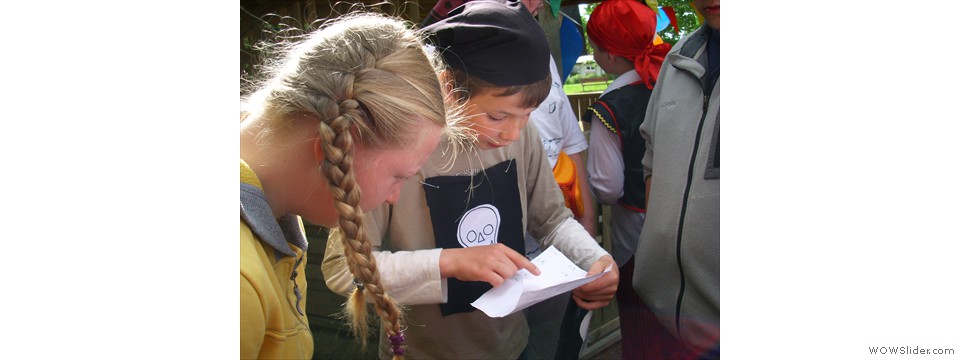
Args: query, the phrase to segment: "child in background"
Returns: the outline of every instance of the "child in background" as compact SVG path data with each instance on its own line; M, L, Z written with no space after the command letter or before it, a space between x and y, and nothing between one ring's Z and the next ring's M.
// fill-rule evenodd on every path
M407 354L415 358L468 359L515 359L521 356L527 341L528 327L522 311L500 318L491 318L469 304L523 268L537 275L539 271L523 256L525 231L534 235L545 249L552 245L590 274L599 273L615 262L572 217L555 182L535 126L525 128L530 114L550 91L549 69L542 65L549 60L549 48L539 24L518 1L474 1L452 10L447 18L423 29L450 67L450 77L461 95L469 125L477 136L466 151L457 153L439 146L417 178L405 182L400 197L392 207L383 206L369 214L366 231L377 251L373 252L384 270L381 281L399 303L405 305ZM352 276L343 263L338 231L333 230L322 268L328 287L345 295L353 291ZM606 306L616 293L618 274L615 268L597 280L574 290L574 301L586 310ZM390 357L388 340L381 334L381 358Z
M632 288L633 258L645 217L645 188L641 161L645 151L645 141L640 136L638 128L643 121L647 105L664 57L671 47L667 44L654 45L656 14L650 7L634 0L607 0L597 5L587 23L587 35L594 52L594 59L605 72L617 75L614 81L588 109L587 113L598 126L592 126L587 168L591 190L600 203L611 205L611 238L614 259L620 268L620 285L616 294L620 320L621 335L623 339L638 339L640 322L639 300ZM631 359L641 358L637 341L621 341L622 357Z
M348 266L358 277L387 323L383 327L388 334L400 334L399 310L380 283L376 263L361 232L363 212L396 199L403 180L415 174L444 136L456 137L457 105L446 101L438 75L441 61L428 55L421 38L397 19L374 14L358 14L341 18L304 37L301 42L286 44L283 60L269 70L261 88L241 101L240 144L240 358L312 358L314 344L305 310L307 289L305 276L307 245L301 217L314 224L344 229L341 240L359 245L360 250L348 252ZM363 327L367 318L361 315L357 326Z

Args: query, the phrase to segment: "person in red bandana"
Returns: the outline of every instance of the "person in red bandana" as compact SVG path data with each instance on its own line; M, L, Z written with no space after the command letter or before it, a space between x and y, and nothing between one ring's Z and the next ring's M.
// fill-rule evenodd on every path
M592 126L588 155L587 170L591 191L601 204L611 205L611 238L614 258L622 275L617 293L621 339L622 359L658 358L662 356L643 353L644 340L650 336L641 330L641 304L633 288L631 275L634 271L634 255L646 215L645 186L641 161L645 151L645 141L641 138L638 128L643 121L647 106L662 63L670 48L669 44L655 44L656 13L648 6L636 0L607 0L599 4L594 10L587 24L588 39L594 50L594 59L605 72L618 75L614 81L588 109L584 117L601 126ZM647 312L646 321L656 325L656 317Z

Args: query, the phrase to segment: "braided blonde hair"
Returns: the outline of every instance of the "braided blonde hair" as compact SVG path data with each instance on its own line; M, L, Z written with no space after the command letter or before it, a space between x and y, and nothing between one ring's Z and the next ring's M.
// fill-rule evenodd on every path
M269 68L269 80L241 105L241 118L261 117L266 123L258 136L263 137L288 126L291 119L305 116L320 119L318 129L325 157L319 169L327 180L338 212L344 251L349 269L356 279L358 290L352 293L346 307L354 333L365 343L368 334L366 296L370 297L375 309L384 322L384 329L393 345L395 358L403 358L402 313L382 285L371 245L363 230L363 212L360 207L361 193L353 170L355 146L359 144L372 149L400 149L418 132L424 120L443 126L447 145L461 146L467 132L461 123L461 108L439 80L438 75L443 68L442 61L424 50L422 35L410 30L411 25L396 18L374 13L355 13L332 20L286 48L286 58Z

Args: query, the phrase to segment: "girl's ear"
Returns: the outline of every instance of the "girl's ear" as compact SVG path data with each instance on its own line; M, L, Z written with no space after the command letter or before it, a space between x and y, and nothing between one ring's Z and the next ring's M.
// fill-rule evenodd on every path
M315 158L316 164L320 165L324 161L323 140L319 135L314 138L313 147L314 147L313 151Z
M447 69L440 72L438 76L442 86L444 90L447 94L452 94L455 88L454 77L452 71Z

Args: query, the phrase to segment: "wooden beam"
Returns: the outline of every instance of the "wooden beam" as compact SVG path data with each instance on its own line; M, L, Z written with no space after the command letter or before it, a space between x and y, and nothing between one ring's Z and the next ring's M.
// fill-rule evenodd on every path
M547 5L539 11L537 18L546 35L549 44L552 57L557 62L558 68L561 64L561 45L559 32L560 26L560 18L554 15Z

